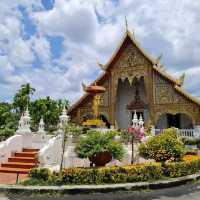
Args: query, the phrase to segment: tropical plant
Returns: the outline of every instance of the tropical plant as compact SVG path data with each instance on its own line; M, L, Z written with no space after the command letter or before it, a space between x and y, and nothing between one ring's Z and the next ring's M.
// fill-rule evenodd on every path
M75 150L77 154L80 158L91 158L91 157L99 155L103 153L109 153L113 159L121 160L122 159L124 154L124 150L122 146L119 142L114 141L114 136L115 136L113 132L106 132L104 133L100 131L94 130L90 130L92 131L89 131L86 137L81 139L77 146Z
M139 147L139 154L146 159L153 159L158 162L163 162L163 163L168 160L174 160L176 161L181 160L185 152L185 149L183 144L178 137L176 133L176 129L172 128L168 129L165 129L163 133L155 136L151 138L144 143L141 143Z

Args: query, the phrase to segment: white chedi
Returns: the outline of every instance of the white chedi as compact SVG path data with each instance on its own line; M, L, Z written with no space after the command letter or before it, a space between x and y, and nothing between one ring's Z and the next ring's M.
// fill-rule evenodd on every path
M22 115L19 121L18 130L17 128L16 134L29 134L31 133L30 124L31 118L29 113L28 106L26 110Z
M41 136L42 139L45 139L46 137L45 124L43 118L41 118L39 124L37 134Z
M59 117L58 131L57 132L58 134L62 134L63 133L63 129L66 124L67 126L67 124L69 120L69 116L67 115L67 111L64 105L63 108L61 115Z
M67 111L64 105L61 115L59 117L60 125L63 126L67 124L69 120L69 116L67 115Z

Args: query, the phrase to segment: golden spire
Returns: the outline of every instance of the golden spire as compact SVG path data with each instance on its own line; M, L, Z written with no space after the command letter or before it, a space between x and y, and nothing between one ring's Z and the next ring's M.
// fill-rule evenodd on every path
M126 32L128 32L128 24L126 16L125 17L125 24Z

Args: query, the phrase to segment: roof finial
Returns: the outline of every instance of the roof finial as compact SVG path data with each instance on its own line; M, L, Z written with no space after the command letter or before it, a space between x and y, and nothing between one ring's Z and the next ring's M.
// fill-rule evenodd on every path
M184 83L185 77L185 71L179 78L179 83L181 87Z
M87 86L82 82L82 87L85 92L86 90Z
M126 16L125 17L125 23L126 31L128 31L128 24Z
M102 69L101 70L105 71L106 69L105 70L105 65L102 64L97 61L98 66Z
M156 59L156 63L159 64L161 59L162 59L163 55L162 52Z

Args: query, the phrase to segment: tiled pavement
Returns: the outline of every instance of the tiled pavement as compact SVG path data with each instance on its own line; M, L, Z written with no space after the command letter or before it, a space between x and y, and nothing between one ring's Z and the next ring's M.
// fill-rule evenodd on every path
M0 184L14 184L16 183L16 179L17 175L15 174L4 173L0 173ZM25 174L20 174L19 177L19 179L17 180L21 181L27 178L27 175Z

